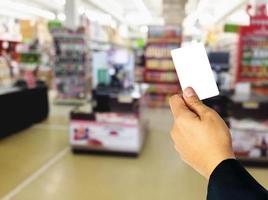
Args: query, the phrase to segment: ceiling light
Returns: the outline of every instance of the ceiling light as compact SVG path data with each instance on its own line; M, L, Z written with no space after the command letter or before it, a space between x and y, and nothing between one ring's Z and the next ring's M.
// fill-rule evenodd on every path
M4 9L8 9L16 11L21 13L30 14L41 17L51 20L54 20L55 18L55 14L52 12L35 7L31 6L21 3L17 2L13 2L9 0L4 0L6 1L0 1L0 7Z

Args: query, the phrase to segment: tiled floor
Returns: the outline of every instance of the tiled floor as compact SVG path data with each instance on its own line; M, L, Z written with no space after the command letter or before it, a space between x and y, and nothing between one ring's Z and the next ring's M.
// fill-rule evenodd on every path
M207 182L201 177L180 161L174 150L169 135L169 131L172 122L170 114L168 110L151 110L147 113L150 117L150 133L147 139L144 150L139 158L112 157L83 155L73 155L68 148L68 117L69 107L54 107L48 120L29 129L0 141L0 197L8 197L4 200L10 199L15 200L86 200L90 199L95 200L161 200L165 199L172 200L200 200L205 199ZM254 169L249 171L265 186L268 187L268 169Z

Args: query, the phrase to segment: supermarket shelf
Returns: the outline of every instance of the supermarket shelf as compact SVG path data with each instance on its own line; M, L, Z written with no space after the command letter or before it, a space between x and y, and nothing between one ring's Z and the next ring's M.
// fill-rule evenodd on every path
M65 33L52 33L53 38L60 39L58 38L70 39L68 38L73 39L81 39L83 40L88 38L84 35L82 34L71 34L67 33L69 34Z
M111 47L126 48L130 48L130 45L121 44L113 42L107 41L90 40L89 40L90 46L95 45L105 45L110 48ZM98 48L93 47L93 49L99 50L98 49ZM102 47L101 48L102 50Z
M268 83L268 77L253 77L249 78L243 77L239 77L237 80L237 82L250 82L263 81L267 81Z
M3 41L13 43L19 43L23 40L19 39L12 39L1 37L0 36L0 41Z
M152 91L148 90L147 93L148 94L154 94L152 95L156 94L155 95L163 96L167 96L171 95L179 93L177 92L179 91L175 92L176 91L172 92L158 91Z
M149 88L147 89L147 93L152 94L157 94L161 95L172 94L178 93L181 89L180 89L179 85L175 84L150 84Z
M86 103L87 101L84 99L54 99L53 103L57 105L82 105Z
M153 84L151 83L156 84L170 84L175 85L173 84L178 84L178 83L177 79L176 81L159 81L149 80L145 80L144 82L149 84Z
M236 158L243 164L246 166L259 167L268 167L268 159L266 158L255 158L241 157Z
M147 71L152 72L174 72L175 73L176 72L175 68L171 69L163 69L165 68L161 69L153 68L146 67L145 70L145 74Z
M178 81L175 68L173 67L172 58L169 51L180 46L182 39L181 34L177 27L163 26L155 27L153 26L149 28L148 39L145 54L146 65L145 66L144 77L145 83L150 85L148 89L147 94L146 102L149 107L168 107L168 96L175 94L180 90L179 81ZM153 67L147 67L151 65Z
M170 57L155 57L149 56L145 56L146 59L150 59L163 60L168 60L172 59L171 55Z
M167 44L171 44L169 43L173 44L175 43L176 44L180 44L182 40L180 39L182 38L149 38L147 43L150 44L164 44L162 43Z
M165 101L151 100L146 99L146 103L148 107L159 107L168 108L169 106L170 105L166 102Z
M88 36L84 34L78 33L71 33L67 31L63 32L52 33L54 39L58 40L58 45L55 46L57 59L54 62L54 73L56 80L56 87L58 95L54 102L55 104L70 105L78 105L82 104L85 100L87 96L87 88L90 88L90 83L87 79L88 74L90 70L92 61L90 58L90 53L87 42ZM85 98L77 98L81 96Z
M114 150L102 148L94 147L96 148L85 147L77 146L73 145L71 149L73 154L82 155L103 155L108 156L106 155L118 156L133 157L135 158L139 156L139 153L135 152L122 152L118 150Z

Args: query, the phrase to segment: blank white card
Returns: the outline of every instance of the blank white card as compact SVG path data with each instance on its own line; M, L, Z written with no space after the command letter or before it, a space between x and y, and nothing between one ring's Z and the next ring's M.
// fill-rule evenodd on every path
M178 76L180 81L181 86L183 90L188 87L192 87L196 92L198 96L201 100L205 99L219 95L219 91L208 59L204 45L201 43L193 43L181 48L172 50L171 53L176 70Z

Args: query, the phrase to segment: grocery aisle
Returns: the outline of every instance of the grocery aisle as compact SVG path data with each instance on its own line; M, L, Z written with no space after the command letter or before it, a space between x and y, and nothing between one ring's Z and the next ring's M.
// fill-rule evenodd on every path
M181 199L205 199L207 185L206 180L197 174L180 160L174 150L169 135L172 120L168 109L155 109L147 113L150 117L150 132L143 152L139 158L116 157L87 155L74 155L69 151L39 177L31 182L16 195L12 200L52 200L61 199L70 200L77 199L81 200L86 199L109 199L113 200L156 199L168 199L172 200ZM51 115L47 121L33 127L23 132L2 140L0 147L1 165L0 178L4 184L0 188L0 196L2 197L12 191L26 179L65 149L68 145L67 128L68 117L65 113L69 111L69 107L53 107ZM259 169L249 170L264 186L268 187L268 175L265 170Z
M188 87L192 87L205 104L216 111L226 123L230 130L232 147L237 160L242 161L251 173L264 187L268 188L268 11L268 1L254 0L250 1L152 0L15 0L0 1L0 180L0 200L152 200L205 200L208 181L181 160L174 147L174 143L178 145L184 140L171 141L170 132L174 121L169 108L170 97L183 91ZM200 158L208 158L224 143L222 137L217 141L213 136L213 142L217 142L217 146L195 144L195 157L205 148ZM214 124L207 124L202 115L198 114L204 126L216 134L221 129L212 127L218 120L217 116ZM106 155L115 152L121 154L139 155L138 158ZM203 140L193 136L189 139L192 143ZM234 182L232 178L228 188L236 189ZM87 154L93 151L105 154L101 155ZM201 61L196 64L190 62L200 60L204 61L204 69ZM196 47L202 47L199 52L194 51ZM79 150L86 154L73 154ZM191 152L186 148L181 152ZM203 137L209 132L206 128ZM173 55L174 50L180 54ZM201 132L200 127L194 131ZM223 176L228 178L228 172ZM187 129L185 133L193 131Z
M30 176L50 159L54 156L60 151L68 146L68 140L67 129L66 122L67 124L66 113L67 109L58 108L60 109L53 109L52 113L48 120L40 124L34 126L26 130L1 140L0 143L0 155L1 159L0 164L1 168L0 173L0 180L6 184L1 184L0 191L0 198L6 194L13 189L29 176Z

